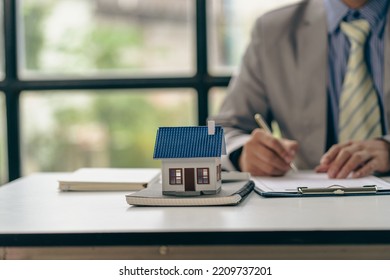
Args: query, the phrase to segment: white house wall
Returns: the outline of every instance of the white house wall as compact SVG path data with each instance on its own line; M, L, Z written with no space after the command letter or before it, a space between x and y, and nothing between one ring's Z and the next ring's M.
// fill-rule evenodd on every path
M162 184L165 191L169 191L178 192L184 191L184 185L185 179L184 168L195 168L195 187L196 191L201 191L214 190L218 189L221 185L221 180L217 182L216 172L218 166L221 162L220 158L188 158L183 159L162 159ZM182 185L169 185L169 168L180 168L183 170L182 175ZM209 168L209 180L210 184L197 184L197 173L196 168Z

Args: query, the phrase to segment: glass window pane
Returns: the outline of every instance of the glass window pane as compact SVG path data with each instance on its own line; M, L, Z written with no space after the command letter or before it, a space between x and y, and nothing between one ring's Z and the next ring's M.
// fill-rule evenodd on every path
M81 167L159 167L161 162L153 159L153 153L157 128L163 126L195 125L197 121L196 110L196 94L193 90L185 89L164 90L134 90L88 91L66 92L62 91L40 92L23 92L21 96L21 114L22 164L23 176L38 171L71 171Z
M226 94L227 89L225 88L216 87L210 89L208 97L209 97L209 115L214 115L218 113L219 111Z
M7 173L8 173L7 156L7 152L6 133L6 123L5 121L6 117L5 102L5 98L4 94L0 91L0 185L8 181L8 177Z
M215 74L220 74L229 75L236 69L239 63L250 38L250 34L255 20L262 14L271 10L301 0L280 0L276 1L264 0L212 0L208 1L209 7L209 32L208 36L210 59L209 61L210 73Z
M4 19L3 5L3 1L0 1L0 31L1 29L0 36L0 79L3 80L5 75L4 74L4 35L3 31L4 29L3 25Z
M194 49L194 0L127 0L123 1L117 0L20 0L19 16L21 20L21 45L19 49L21 61L21 69L20 73L23 78L37 77L41 78L70 76L74 77L108 75L118 76L155 75L189 75L194 73L195 64Z

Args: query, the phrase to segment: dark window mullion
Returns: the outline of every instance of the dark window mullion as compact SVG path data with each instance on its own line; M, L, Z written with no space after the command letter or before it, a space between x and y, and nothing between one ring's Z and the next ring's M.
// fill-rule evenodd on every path
M103 78L99 79L77 79L69 80L65 79L55 80L34 80L18 81L17 89L22 91L27 90L83 90L106 89L134 89L141 88L139 89L166 88L195 88L197 84L197 80L193 77L182 77L150 78L144 77L146 78L112 79L107 79Z
M196 77L198 82L196 87L198 95L198 125L205 125L208 114L208 93L211 86L207 83L209 79L208 70L208 62L207 39L207 13L206 0L196 0L196 48L197 68L197 72Z
M16 21L17 13L16 0L4 0L4 27L5 57L5 89L4 89L6 100L7 143L8 149L8 161L9 181L19 178L21 173L20 146L19 112L19 99L20 91L16 90L14 86L18 83L17 68L17 32L16 34L17 26Z

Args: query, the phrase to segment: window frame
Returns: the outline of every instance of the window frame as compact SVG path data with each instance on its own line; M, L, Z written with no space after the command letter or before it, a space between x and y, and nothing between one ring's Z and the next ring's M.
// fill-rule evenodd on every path
M210 184L210 169L206 167L200 167L202 168L197 168L197 184L200 185ZM205 172L206 170L206 174Z
M208 116L209 106L208 98L209 90L214 87L227 87L231 77L220 75L210 75L208 61L207 6L207 0L193 0L195 7L194 24L195 32L196 56L195 74L192 76L169 77L119 78L73 79L58 80L48 79L33 80L27 79L22 79L18 76L19 66L17 48L19 39L18 20L18 1L12 0L3 0L4 46L4 79L0 81L0 90L5 93L7 141L8 152L7 157L9 181L15 180L21 176L22 164L21 160L20 129L19 118L20 120L19 99L22 91L75 90L120 89L152 89L161 88L165 89L174 88L186 88L196 90L198 125L206 125L206 121Z
M183 185L183 169L181 168L169 168L169 184L172 185Z

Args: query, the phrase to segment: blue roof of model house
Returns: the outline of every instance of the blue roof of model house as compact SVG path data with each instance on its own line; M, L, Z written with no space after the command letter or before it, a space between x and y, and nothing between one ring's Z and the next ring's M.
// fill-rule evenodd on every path
M198 126L194 127L160 127L157 132L154 154L153 158L157 159L170 158L187 158L210 157L220 157L222 154L226 154L225 142L223 128L220 126L215 126L215 133L212 135L208 135L208 126Z

